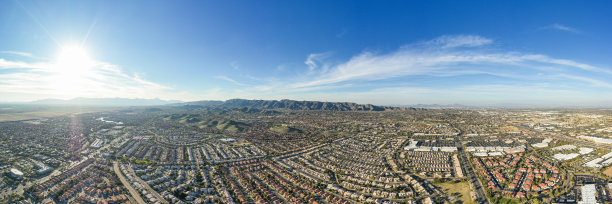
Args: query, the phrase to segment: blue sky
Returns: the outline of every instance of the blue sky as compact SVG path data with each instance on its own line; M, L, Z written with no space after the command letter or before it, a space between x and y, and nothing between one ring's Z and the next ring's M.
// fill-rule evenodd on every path
M449 104L458 103L472 105L518 104L533 105L603 105L612 103L612 38L612 16L608 14L612 6L607 2L559 1L409 1L118 1L4 1L0 7L0 101L27 101L48 98L101 97L152 98L185 100L221 100L233 98L344 101L379 104ZM84 50L89 61L83 70L61 69L58 56L65 56L66 48L76 46Z

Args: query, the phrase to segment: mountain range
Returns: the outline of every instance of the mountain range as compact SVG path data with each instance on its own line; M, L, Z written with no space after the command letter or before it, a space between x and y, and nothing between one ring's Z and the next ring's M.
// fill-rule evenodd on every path
M256 100L234 99L223 101L200 101L183 103L174 105L197 105L201 104L203 106L218 106L228 108L243 108L245 107L259 109L278 109L301 110L314 110L337 111L378 111L401 110L417 110L416 108L406 107L400 107L378 106L370 104L360 104L349 102L332 102L310 101L300 101L284 99L285 100Z
M224 101L214 100L193 101L191 102L173 101L158 99L139 99L117 98L76 98L67 100L57 99L47 99L30 102L30 104L41 105L56 105L79 106L165 106L184 107L192 109L194 108L211 107L238 109L243 108L249 108L254 110L261 109L278 109L301 110L341 111L383 111L398 110L402 111L409 110L419 110L423 108L380 106L369 104L360 104L349 102L332 102L310 101L300 101L284 99L282 100L260 100L232 99Z

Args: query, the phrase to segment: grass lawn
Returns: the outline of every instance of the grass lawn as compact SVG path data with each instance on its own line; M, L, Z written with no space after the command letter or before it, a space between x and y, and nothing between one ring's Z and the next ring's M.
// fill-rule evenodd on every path
M518 204L519 202L519 201L511 199L505 198L503 198L499 200L498 203L503 204Z
M451 182L437 183L435 184L440 187L445 192L450 195L454 195L459 194L459 200L463 202L461 203L468 204L476 204L476 202L471 199L469 183L466 181L461 182L457 183L450 181Z

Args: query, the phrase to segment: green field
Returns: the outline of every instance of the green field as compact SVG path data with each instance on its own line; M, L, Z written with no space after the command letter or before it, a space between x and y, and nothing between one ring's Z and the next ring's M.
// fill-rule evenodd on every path
M302 133L302 131L296 128L295 128L288 126L282 125L278 125L280 126L274 126L269 129L275 132L287 134L297 134Z
M506 198L502 198L496 203L503 204L518 204L519 202L519 201L511 199Z

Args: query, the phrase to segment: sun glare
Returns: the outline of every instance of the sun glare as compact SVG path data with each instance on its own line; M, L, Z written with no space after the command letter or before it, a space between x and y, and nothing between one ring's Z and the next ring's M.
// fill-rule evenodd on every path
M63 48L59 54L56 59L57 71L61 73L82 73L88 70L92 66L93 62L89 57L87 53L82 47L78 46L71 46Z
M72 94L84 91L88 88L87 83L87 78L91 75L94 65L94 61L89 56L83 47L79 46L67 46L62 49L56 57L53 71L54 75L54 88L58 91L68 94Z

